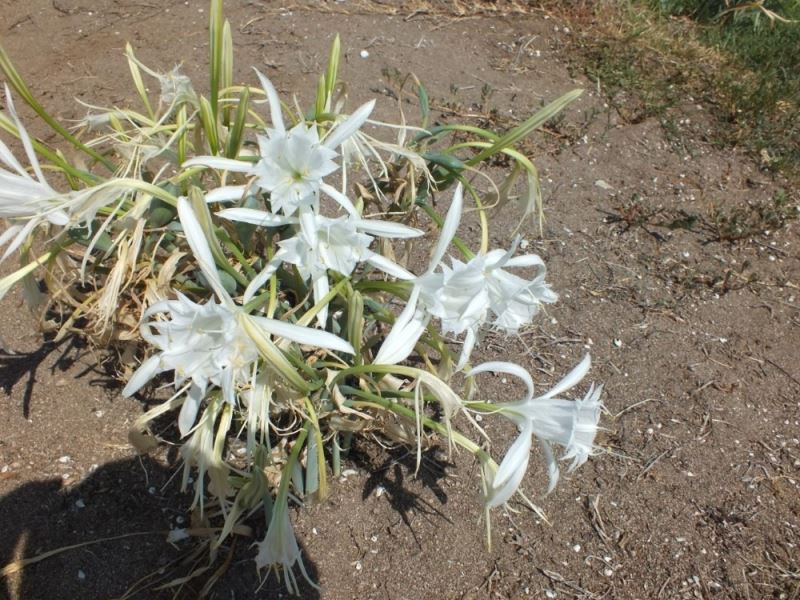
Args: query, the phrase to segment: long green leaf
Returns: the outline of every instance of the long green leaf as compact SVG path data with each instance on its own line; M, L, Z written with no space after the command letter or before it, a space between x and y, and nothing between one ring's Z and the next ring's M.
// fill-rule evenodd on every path
M533 131L555 116L568 105L575 100L583 93L583 89L576 89L562 96L544 107L527 120L504 135L492 145L467 161L468 166L473 166L507 148L511 147L526 137Z

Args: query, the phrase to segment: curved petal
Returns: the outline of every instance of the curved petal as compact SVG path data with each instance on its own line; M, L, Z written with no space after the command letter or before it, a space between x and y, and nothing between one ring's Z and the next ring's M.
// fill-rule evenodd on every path
M130 397L138 391L156 375L161 372L160 363L160 356L157 354L146 359L133 374L122 391L122 397Z
M415 287L404 309L396 320L392 329L383 342L373 362L375 364L397 364L409 356L417 342L426 328L429 317L425 317L422 313L417 311L417 305L420 291L418 287Z
M282 261L280 257L282 250L279 250L273 259L248 285L243 296L243 303L246 304L250 302L258 290L265 285L265 284L278 269Z
M238 185L234 186L222 186L211 191L206 194L205 199L207 203L218 202L226 202L235 201L243 198L248 187L247 185Z
M357 210L348 197L329 184L321 182L319 188L323 192L340 204L344 210L354 217L360 219L360 215Z
M356 228L360 231L377 236L402 239L418 237L424 235L424 231L397 223L387 221L367 219L359 219L356 224Z
M241 222L263 227L278 227L290 224L295 224L299 221L297 218L278 215L257 209L245 208L231 208L221 210L215 213L219 217L234 221Z
M199 385L193 382L187 394L178 417L178 425L179 431L182 437L186 436L191 430L194 425L200 405L205 394L205 385Z
M532 442L532 430L526 426L522 430L517 438L507 452L496 473L487 497L487 507L493 508L506 503L518 489L526 472L529 461Z
M389 275L405 281L412 280L416 277L404 268L385 257L369 250L366 250L364 256L365 260L372 265L383 271Z
M256 69L254 69L266 94L270 109L270 116L272 123L272 128L281 134L285 133L285 125L283 121L280 100L276 89L269 79Z
M469 359L469 358L477 340L477 329L473 327L467 330L461 353L456 367L456 371L461 371L464 367Z
M181 168L201 166L213 168L218 170L245 173L251 171L254 165L250 162L214 156L197 156L182 162Z
M360 107L344 121L331 130L323 142L323 145L331 149L335 149L359 130L371 113L375 105L375 100L373 99Z
M569 390L580 382L590 369L591 363L591 359L588 353L577 366L572 369L569 373L552 388L540 398L547 399L556 396L565 391Z
M312 284L315 304L321 301L329 291L330 288L327 274L324 270L314 277ZM327 304L322 306L316 316L319 326L324 329L327 323L328 311L328 307Z
M499 372L512 375L522 380L526 384L527 392L525 398L521 401L525 402L530 401L533 396L534 390L534 383L529 373L519 365L513 363L501 361L491 361L479 365L471 369L469 375L472 376L485 372Z
M503 266L506 268L521 267L530 267L535 266L544 267L544 262L538 255L532 254L510 258Z
M431 258L429 271L433 271L443 258L446 251L458 228L463 208L463 186L459 183L455 191L453 199L444 222L436 248Z
M19 119L16 112L11 94L6 83L5 88L7 107L8 111L12 117L17 127L19 137L22 143L29 160L39 181L44 184L47 185L34 150L29 136L25 128Z
M549 494L554 489L558 482L560 471L551 446L546 440L539 439L540 446L543 452L547 465L549 480L548 488L546 493Z
M229 306L233 306L233 301L225 289L215 265L214 259L206 237L188 199L184 197L179 197L177 205L178 214L187 240L202 272L216 294L222 302Z
M297 325L274 319L249 315L249 319L260 327L264 332L293 341L300 344L307 345L354 354L354 350L351 344L345 340L331 333Z

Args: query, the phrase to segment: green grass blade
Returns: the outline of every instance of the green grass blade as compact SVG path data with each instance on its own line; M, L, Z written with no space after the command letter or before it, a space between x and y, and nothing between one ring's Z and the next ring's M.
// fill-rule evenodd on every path
M241 147L248 114L249 104L249 88L244 87L240 93L239 100L234 122L229 132L225 153L226 157L231 158L235 158L239 153Z
M544 107L527 120L504 135L491 146L468 161L466 165L473 166L505 149L513 146L526 137L533 131L555 116L583 93L583 89L576 89L562 96Z
M210 50L210 109L216 120L218 107L219 93L221 88L222 80L223 46L223 35L224 27L222 5L222 0L211 0L209 20Z

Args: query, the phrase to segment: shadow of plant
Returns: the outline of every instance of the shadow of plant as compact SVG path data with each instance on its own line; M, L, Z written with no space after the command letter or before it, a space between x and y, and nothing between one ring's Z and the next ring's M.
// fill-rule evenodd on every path
M126 598L154 599L225 598L273 598L286 593L281 580L263 573L263 586L254 567L252 540L232 537L220 548L216 562L209 567L208 550L199 543L205 538L193 538L173 543L166 541L170 529L189 527L189 515L185 514L191 498L176 491L172 468L145 456L109 463L102 466L77 485L65 487L59 478L27 483L0 498L0 599L7 600ZM298 576L302 598L319 598L319 592ZM304 556L306 568L311 578L317 580L317 568ZM46 557L19 568L15 560ZM257 540L264 535L263 525L254 527Z
M416 453L403 447L387 449L378 456L369 454L356 447L349 457L352 462L370 474L365 483L362 495L364 499L381 489L388 499L390 505L410 531L418 547L421 545L412 526L410 515L413 510L429 519L436 517L452 523L447 516L421 494L411 490L411 485L407 481L409 477L421 483L424 488L431 491L441 505L447 504L448 497L440 482L447 476L447 468L451 464L441 458L438 448L431 448L423 451L418 471Z

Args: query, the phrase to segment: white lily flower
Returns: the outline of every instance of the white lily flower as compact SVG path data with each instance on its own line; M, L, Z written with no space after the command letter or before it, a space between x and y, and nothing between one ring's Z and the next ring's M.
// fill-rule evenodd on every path
M287 501L279 496L276 500L267 532L264 539L256 544L258 548L258 553L255 559L257 569L270 568L283 569L286 579L286 586L290 594L299 594L299 589L296 578L292 570L295 564L299 565L300 570L307 582L316 587L308 575L302 560L302 555L295 536L289 516Z
M213 300L201 305L178 293L178 300L168 300L156 303L144 313L144 320L160 313L168 315L170 320L145 320L140 329L142 338L160 351L145 361L136 371L123 390L123 396L131 396L158 374L167 371L174 371L174 387L179 388L190 378L191 385L179 416L178 423L181 434L186 435L194 424L201 403L210 383L221 388L224 400L235 406L238 387L249 383L252 366L259 358L258 349L240 325L234 312L228 307Z
M9 170L0 168L0 217L11 220L11 224L0 236L0 246L10 243L0 261L4 260L20 246L37 225L46 222L59 226L65 226L69 221L69 217L64 208L71 199L71 194L60 194L49 185L45 178L33 148L31 139L16 112L9 88L5 85L5 93L8 112L14 122L27 157L36 177L34 179L14 156L8 147L0 140L0 160Z
M260 160L254 165L249 162L211 156L195 157L185 162L184 166L204 166L248 174L256 177L256 184L269 193L272 210L290 216L299 210L318 211L320 192L326 193L352 214L355 210L350 200L331 186L323 182L324 178L339 168L334 159L338 157L337 148L354 134L364 123L374 108L374 100L363 105L345 120L332 128L321 141L316 125L307 126L303 121L287 131L284 123L278 94L271 82L261 72L256 71L266 94L271 114L272 128L267 130L267 136L257 136L260 149Z
M442 228L439 239L429 262L429 267L423 275L414 279L412 291L404 309L395 321L394 325L382 344L374 360L374 364L396 364L408 357L430 321L432 314L427 308L432 307L435 312L438 306L443 306L445 302L436 302L442 298L437 296L437 291L443 287L442 275L435 272L456 232L459 224L463 207L463 187L460 183L456 189ZM442 307L440 314L445 311Z
M324 332L274 319L248 315L236 305L224 288L214 263L210 248L187 198L178 198L178 213L186 238L205 277L220 300L218 305L213 299L203 305L197 304L178 293L178 300L160 302L150 307L144 314L145 320L157 313L166 313L171 318L167 321L145 321L140 328L142 337L161 351L146 360L133 375L123 391L124 396L132 395L159 373L171 370L175 371L175 383L177 387L190 378L192 383L179 417L179 429L184 436L193 426L201 402L210 383L222 388L224 400L232 404L236 402L238 386L248 384L253 363L259 359L259 350L250 333L250 329L255 327L262 333L284 338L295 342L353 354L354 350L347 341L328 332ZM157 330L159 334L152 334L152 328Z
M558 480L559 468L551 447L553 443L563 446L567 450L561 460L572 460L568 471L573 470L584 463L592 453L602 406L600 399L602 387L592 385L583 399L567 400L555 397L578 384L589 370L591 362L588 354L579 364L547 393L534 398L534 385L530 374L518 365L506 362L489 362L481 364L470 371L470 377L485 372L502 372L519 378L525 383L527 390L525 397L517 402L495 404L497 411L517 424L520 434L506 454L488 487L486 501L489 508L499 506L507 502L518 488L527 468L534 435L539 441L547 462L550 482L547 493L553 490Z
M489 321L491 313L496 317L491 324L510 333L529 323L538 312L541 304L554 302L558 297L544 281L545 269L543 261L536 254L513 257L518 239L508 251L496 250L475 256L466 263L452 258L452 266L439 263L457 228L462 205L461 190L459 185L444 224L438 247L425 274L415 280L415 287L419 293L414 294L381 348L375 361L384 364L394 364L406 358L432 317L440 319L443 333L457 335L466 334L456 369L461 370L467 362L477 340L480 328ZM531 282L506 271L502 267L532 267L540 268L537 274ZM441 273L435 271L441 265Z
M349 215L331 218L312 213L303 221L297 218L283 217L255 209L233 208L219 211L217 215L232 220L262 226L278 226L288 224L301 224L296 236L279 242L280 248L270 263L249 285L244 297L246 303L278 268L282 262L294 264L305 281L312 281L315 302L319 302L329 291L327 269L333 270L348 277L359 263L366 262L397 278L412 279L413 275L397 264L369 249L375 236L393 238L409 238L421 236L423 231L393 222L365 219ZM318 313L319 323L324 326L327 318L327 306Z

